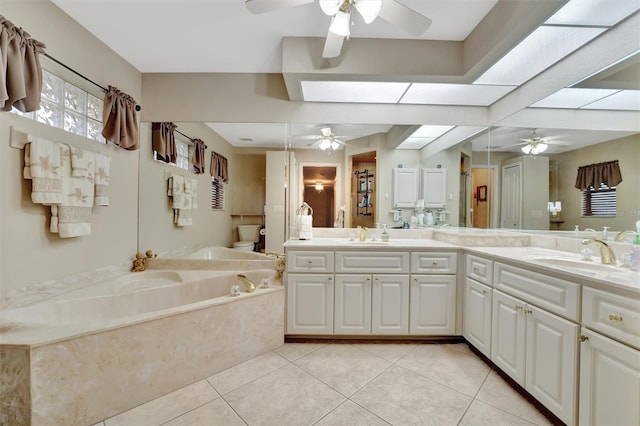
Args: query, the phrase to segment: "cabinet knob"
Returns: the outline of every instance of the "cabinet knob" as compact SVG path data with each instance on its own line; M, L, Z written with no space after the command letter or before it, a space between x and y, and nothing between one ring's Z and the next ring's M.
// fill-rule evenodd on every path
M482 291L482 295L487 295L488 293L488 291L483 289Z
M526 314L532 314L533 312L533 311L529 309L525 309L524 312Z
M328 281L332 281L332 278L330 277L329 276Z
M308 264L312 264L313 263L312 260L308 260Z
M619 315L615 314L610 314L609 316L609 320L613 322L619 323L623 321L623 317Z
M480 270L479 272L479 268L475 267L473 269L473 273L478 274L479 274Z
M517 311L521 311L525 308L523 306L517 305L515 307L516 312Z
M580 342L584 342L589 340L588 336L587 336L580 334L578 337L578 341Z
M432 266L438 266L438 262L437 261L433 261L432 264Z

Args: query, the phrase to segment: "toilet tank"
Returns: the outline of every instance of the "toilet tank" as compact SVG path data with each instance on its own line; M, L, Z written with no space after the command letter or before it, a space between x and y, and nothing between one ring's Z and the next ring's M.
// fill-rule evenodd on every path
M259 225L238 225L238 231L239 241L250 241L254 242L259 240L259 229L262 227Z

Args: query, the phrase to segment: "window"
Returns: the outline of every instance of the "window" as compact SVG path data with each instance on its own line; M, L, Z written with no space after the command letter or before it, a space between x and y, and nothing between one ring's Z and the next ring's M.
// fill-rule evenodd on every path
M212 210L225 210L225 183L220 180L212 177L211 184L211 204Z
M591 186L587 189L582 191L582 206L581 213L583 217L607 217L616 216L616 202L617 198L616 193L616 187L610 187L604 184L600 184L600 187L596 189Z
M190 144L186 142L180 140L176 137L175 141L177 154L175 163L166 163L158 159L156 150L153 150L154 160L161 162L164 164L170 164L177 167L182 169L187 170L193 171L192 166L189 160L190 156Z
M55 75L43 69L43 75L40 110L34 112L23 113L13 107L12 112L25 117L33 119L45 124L103 143L106 141L101 133L103 126L102 122L103 100L85 91Z

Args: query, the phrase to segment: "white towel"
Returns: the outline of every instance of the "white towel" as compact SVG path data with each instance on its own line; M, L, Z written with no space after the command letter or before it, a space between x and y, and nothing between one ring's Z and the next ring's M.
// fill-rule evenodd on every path
M31 196L34 203L49 204L60 204L62 201L62 185L60 171L62 165L61 161L59 144L43 139L36 139L30 145L30 171L32 182L32 192Z
M79 148L73 146L69 146L71 153L71 160L72 176L77 177L86 177L88 174L89 168L93 166L95 156L91 153Z
M185 180L185 188L184 192L189 195L192 191L192 178L188 177L186 177Z
M172 207L175 209L185 208L185 195L184 191L185 187L185 178L180 175L174 174L172 177L172 184L171 189L172 193L171 195L173 199L172 202Z
M108 189L110 177L110 165L111 157L100 154L95 154L96 161L95 162L95 204L99 206L109 206L109 202Z
M190 226L193 224L192 217L192 210L190 209L177 209L177 214L173 214L176 220L176 224L179 226Z
M32 179L31 171L31 167L30 150L31 144L27 142L24 146L24 163L25 163L23 171L23 178L26 179Z
M76 177L72 176L70 156L71 149L65 145L61 145L61 175L63 200L61 204L52 207L51 232L58 232L61 238L66 238L87 235L91 235L91 215L94 199L94 192L95 154L87 152L83 154L88 157L88 163L87 176L83 177Z

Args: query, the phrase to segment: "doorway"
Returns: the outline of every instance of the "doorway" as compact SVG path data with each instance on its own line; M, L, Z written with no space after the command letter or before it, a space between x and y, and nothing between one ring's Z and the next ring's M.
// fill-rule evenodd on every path
M310 205L313 210L313 227L332 227L336 226L337 213L336 208L338 204L339 192L339 187L340 165L328 163L301 163L300 166L301 195L302 201Z
M495 172L494 168L488 168L485 166L472 166L471 171L471 185L472 193L471 220L473 228L492 228L492 219L494 208L494 192Z
M360 226L374 229L376 220L375 210L377 201L376 196L376 151L353 155L351 158L351 178L350 195L351 227L355 227Z

